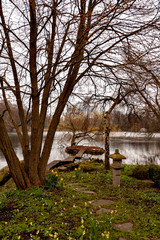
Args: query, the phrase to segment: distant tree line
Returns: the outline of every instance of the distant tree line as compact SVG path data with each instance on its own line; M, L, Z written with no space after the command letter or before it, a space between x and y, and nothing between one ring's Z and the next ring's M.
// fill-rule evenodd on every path
M86 113L80 110L73 107L68 111L65 113L61 119L58 129L60 130L64 130L74 132L74 134L79 131L86 132L92 132L96 131L103 132L104 130L104 114L97 111L91 112L90 114L86 114ZM152 132L158 132L160 131L159 124L158 120L152 115L147 114L147 112L145 113L127 113L129 112L123 113L122 111L114 110L111 117L111 131L128 131L137 132L141 131Z

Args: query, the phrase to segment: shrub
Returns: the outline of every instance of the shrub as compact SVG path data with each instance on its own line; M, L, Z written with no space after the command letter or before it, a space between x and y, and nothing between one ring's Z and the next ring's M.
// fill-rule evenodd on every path
M124 175L131 176L133 171L133 169L134 169L138 166L135 165L123 164L123 168L121 170Z
M92 158L91 161L91 163L98 163L103 164L103 160L98 158Z
M149 175L148 170L149 172L149 166L143 165L139 165L133 169L131 175L131 176L141 180L149 179Z
M79 163L70 163L66 165L64 166L66 166L68 170L73 171L74 169L79 167Z
M89 161L85 161L85 162L80 164L79 166L83 172L85 172L94 171L95 169L93 165L92 167L92 165Z
M156 184L154 185L160 188L160 166L150 166L149 169L149 176L151 180Z

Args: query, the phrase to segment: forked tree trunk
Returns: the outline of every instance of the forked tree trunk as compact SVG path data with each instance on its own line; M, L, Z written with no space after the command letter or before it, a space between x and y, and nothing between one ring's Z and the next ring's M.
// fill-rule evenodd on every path
M21 165L19 160L16 155L9 137L8 136L6 128L3 120L1 116L0 119L0 148L5 157L11 174L16 185L19 189L25 189L31 186L30 180L29 179L24 169Z

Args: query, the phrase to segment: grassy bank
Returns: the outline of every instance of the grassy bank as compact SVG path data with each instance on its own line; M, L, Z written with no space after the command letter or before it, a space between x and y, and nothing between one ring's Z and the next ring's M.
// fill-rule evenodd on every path
M52 239L63 240L67 239L71 240L76 239L96 240L103 239L108 239L117 240L121 238L137 240L144 239L152 239L156 240L160 239L159 227L160 225L160 190L154 187L152 182L139 180L128 176L134 166L125 166L121 176L121 187L112 186L112 171L106 172L102 164L98 163L89 163L90 167L87 167L87 171L82 171L83 168L59 173L53 172L54 180L57 185L54 189L46 188L35 188L24 191L17 190L11 180L6 186L1 189L0 196L0 239ZM131 230L117 229L116 224L130 223L134 225ZM110 203L100 204L95 204L99 200L106 200Z

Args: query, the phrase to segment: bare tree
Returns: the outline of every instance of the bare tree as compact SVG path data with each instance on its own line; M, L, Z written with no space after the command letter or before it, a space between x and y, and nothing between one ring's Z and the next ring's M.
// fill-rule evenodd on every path
M36 0L15 1L9 0L0 0L0 12L1 26L0 30L1 38L1 49L0 54L1 68L0 72L1 76L0 80L2 96L6 107L16 131L21 144L24 160L24 168L20 165L20 161L16 155L12 145L4 123L3 116L0 116L0 147L6 159L13 178L18 188L25 189L31 186L39 186L44 184L46 167L49 158L54 137L61 115L75 87L93 86L101 84L96 78L103 77L107 82L109 77L114 75L112 66L119 61L119 49L125 39L133 39L139 34L147 34L146 29L156 24L157 17L158 2L150 0L149 3L145 0L140 1L136 0L105 1L101 0L68 0L64 1L60 0ZM17 104L20 122L20 124L16 122L14 115L8 103L8 98L11 98L12 102ZM44 145L42 143L46 116L49 110L52 117L50 123ZM31 141L29 141L28 122L28 117L29 113L31 117ZM108 78L101 72L104 68L109 70ZM141 16L140 21L136 20Z
M120 66L125 69L124 70L128 77L128 81L130 82L130 85L134 86L135 91L136 93L134 97L132 98L132 102L134 102L134 109L143 116L147 114L149 119L149 117L153 118L155 117L160 124L160 77L159 79L160 71L160 64L159 57L160 59L159 48L160 47L159 40L160 28L157 22L153 29L148 29L148 38L143 44L140 49L138 46L138 49L131 45L129 41L126 43L124 50L123 48L124 53L123 58L124 56L124 63L127 63L127 65ZM139 40L137 40L137 45L140 46Z

